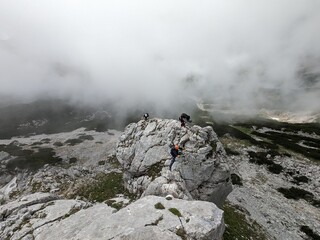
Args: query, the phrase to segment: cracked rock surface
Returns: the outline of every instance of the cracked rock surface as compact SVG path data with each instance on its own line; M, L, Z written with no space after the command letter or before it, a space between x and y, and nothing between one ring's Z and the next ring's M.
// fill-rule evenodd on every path
M221 239L224 231L223 211L217 208L215 204L203 201L189 201L178 199L167 200L166 198L154 196L146 196L118 211L103 203L92 204L77 200L69 200L57 199L57 196L47 193L35 193L4 205L0 208L2 219L0 223L0 239L32 239L36 240L53 239L136 239L144 240L155 239L181 239L182 235L185 239Z
M58 164L46 164L35 171L17 168L10 172L5 166L16 157L13 152L0 152L2 174L0 178L0 239L20 240L62 239L159 239L214 239L221 240L225 226L222 212L215 204L222 204L231 189L230 173L223 147L211 127L203 128L195 126L182 130L178 121L171 120L152 119L148 122L142 121L128 125L124 133L111 130L105 133L100 133L79 129L69 133L64 133L15 138L0 141L4 150L12 149L37 152L37 149L50 148L62 161ZM124 175L124 185L139 199L132 203L127 199L117 195L119 202L126 200L125 204L108 206L108 201L97 203L77 194L77 187L86 186L90 188L90 181L100 174L107 174L111 172L123 173ZM170 172L168 168L171 159L169 145L173 143L184 146L183 156L178 158ZM163 197L168 195L172 195L170 201Z
M211 127L206 127L202 128L196 125L188 128L181 128L180 124L177 120L161 119L151 119L148 121L141 121L128 125L123 133L120 137L117 145L116 154L117 158L124 168L125 179L128 190L136 194L165 196L169 194L182 199L198 199L213 202L220 207L232 189L230 178L230 173L224 149L216 134ZM183 147L183 155L177 158L170 172L168 166L171 160L170 149L171 144L178 144Z

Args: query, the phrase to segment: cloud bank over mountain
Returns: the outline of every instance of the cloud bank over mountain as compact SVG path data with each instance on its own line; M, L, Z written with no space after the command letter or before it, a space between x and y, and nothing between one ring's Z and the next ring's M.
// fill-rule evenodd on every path
M316 0L298 1L300 0L264 1L260 0L202 1L180 0L176 1L162 0L151 1L143 0L130 1L126 0L93 1L85 0L52 0L14 1L0 0L0 94L17 97L24 100L32 100L41 97L66 97L78 102L97 103L115 101L128 108L146 103L152 104L158 109L170 107L173 103L178 104L188 97L198 97L212 101L218 105L241 109L252 109L265 104L272 106L276 98L282 107L314 110L318 110L320 63L320 2Z

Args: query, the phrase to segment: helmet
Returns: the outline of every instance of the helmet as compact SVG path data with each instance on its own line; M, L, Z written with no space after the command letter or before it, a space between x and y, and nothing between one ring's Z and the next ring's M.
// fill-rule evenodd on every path
M177 151L179 148L179 147L176 143L175 148Z

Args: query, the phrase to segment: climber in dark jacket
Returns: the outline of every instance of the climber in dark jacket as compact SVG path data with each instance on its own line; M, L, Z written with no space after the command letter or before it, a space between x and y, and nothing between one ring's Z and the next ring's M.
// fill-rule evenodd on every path
M143 117L146 122L149 118L149 114L147 113L146 112L143 116Z
M175 161L176 157L182 154L183 153L178 150L183 148L181 148L177 145L175 145L171 148L170 153L172 157L172 159L170 163L169 169L171 172L171 168L173 164Z
M182 113L180 117L179 118L179 119L181 123L181 127L186 127L186 121L190 123L193 121L191 120L190 116L185 113Z

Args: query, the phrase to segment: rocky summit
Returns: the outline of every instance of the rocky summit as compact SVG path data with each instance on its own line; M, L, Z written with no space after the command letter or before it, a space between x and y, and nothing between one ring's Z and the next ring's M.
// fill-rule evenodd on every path
M156 195L163 196L170 194L177 198L193 200L198 199L213 202L220 207L232 189L229 168L227 164L226 154L223 147L217 136L211 127L202 128L196 125L191 127L181 128L180 122L173 120L152 119L148 121L141 121L128 125L123 133L120 137L117 147L116 155L123 167L125 176L126 186L130 192L141 195ZM170 151L170 146L177 144L183 148L183 155L177 158L170 172L168 166L171 160Z
M106 132L97 132L78 129L72 132L22 137L0 140L1 173L0 239L19 239L26 240L37 239L149 239L222 239L225 227L223 212L220 208L232 189L230 173L225 150L212 128L195 126L181 128L179 121L166 119L151 119L127 125L123 133L110 130ZM183 149L183 155L178 157L170 172L169 165L171 160L170 151L171 144L179 144ZM37 159L37 165L30 164Z

